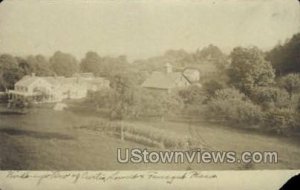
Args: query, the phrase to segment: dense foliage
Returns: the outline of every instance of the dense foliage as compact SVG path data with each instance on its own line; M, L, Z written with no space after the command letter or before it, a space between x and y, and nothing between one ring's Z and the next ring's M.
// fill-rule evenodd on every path
M281 76L290 73L299 73L300 71L300 53L299 55L300 49L300 33L294 35L291 39L287 40L284 44L278 44L277 46L267 53L267 59L271 61L273 66L276 70L277 75Z
M278 45L268 52L264 52L256 47L235 47L229 55L224 54L217 46L211 45L194 52L188 52L184 50L168 50L163 55L142 60L137 60L129 63L125 56L112 57L99 55L95 52L89 51L82 60L78 61L73 55L57 51L49 59L42 55L31 55L27 57L17 57L7 54L0 54L0 90L5 91L14 87L14 83L26 75L34 73L38 76L52 76L56 75L69 77L78 72L90 72L97 76L109 78L111 88L89 94L87 101L91 103L98 110L106 110L111 119L117 120L126 119L133 119L147 117L157 117L165 119L172 115L178 118L185 116L204 119L242 127L251 127L280 132L288 130L300 130L300 114L300 76L299 72L300 34L299 33L282 45ZM173 71L181 71L185 68L192 68L200 71L200 81L185 88L175 89L170 93L161 93L142 88L141 85L153 71L163 71L166 61L173 66Z

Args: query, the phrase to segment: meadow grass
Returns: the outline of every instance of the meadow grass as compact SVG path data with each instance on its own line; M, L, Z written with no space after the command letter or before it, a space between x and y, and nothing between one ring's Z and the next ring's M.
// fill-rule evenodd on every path
M116 136L121 138L122 133L124 139L138 143L146 146L162 148L169 149L181 149L188 150L192 148L204 148L200 141L190 136L184 136L170 130L159 129L148 125L131 123L127 121L118 121L100 120L94 121L89 124L80 126L79 128L83 128L91 130L100 131L112 135ZM120 131L123 130L123 132Z

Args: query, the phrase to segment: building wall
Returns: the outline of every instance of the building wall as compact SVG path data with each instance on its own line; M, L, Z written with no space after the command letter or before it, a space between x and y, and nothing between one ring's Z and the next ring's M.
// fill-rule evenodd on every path
M13 98L21 98L21 96L31 96L29 95L36 96L40 93L45 95L49 98L42 100L46 102L49 101L61 101L64 99L78 99L86 97L89 90L95 91L100 90L105 88L109 88L109 81L105 79L102 80L98 78L90 79L74 77L70 78L63 78L65 77L56 78L57 84L53 84L49 82L41 77L35 77L36 79L28 85L22 85L22 83L18 82L15 85L15 90L11 92Z
M175 80L176 87L186 87L190 85L189 81L183 76L182 75L179 79L178 78L176 82Z
M200 79L200 72L198 70L194 69L187 69L185 70L184 70L183 74L192 82L198 82Z

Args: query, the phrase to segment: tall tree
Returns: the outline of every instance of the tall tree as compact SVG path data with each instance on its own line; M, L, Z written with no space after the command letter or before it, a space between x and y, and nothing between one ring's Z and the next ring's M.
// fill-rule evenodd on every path
M216 46L212 44L211 44L206 47L204 47L201 51L197 51L196 54L198 59L207 59L214 60L223 59L224 55L225 56L221 50Z
M289 73L291 73L300 72L300 33L296 34L292 37L292 38L282 45L278 45L271 50L271 51L267 53L267 59L270 60L275 69L277 74L282 75Z
M86 53L85 58L82 59L80 64L80 68L82 72L91 72L98 76L108 77L111 78L117 74L122 73L124 73L127 69L128 64L126 56L111 57L109 56L101 57L95 52L90 51Z
M230 83L234 86L239 89L244 93L249 95L250 91L255 87L262 86L267 86L273 83L275 75L274 70L270 62L266 61L262 52L257 47L247 48L238 47L234 48L231 54L231 63L228 70L228 74L230 79Z
M102 75L100 74L104 72L104 66L103 59L95 52L90 51L86 53L85 58L82 59L80 65L80 70L83 72L91 72L96 75Z
M54 75L54 72L50 69L50 65L48 60L42 55L37 55L35 56L31 55L27 57L26 60L20 60L19 62L19 66L24 69L28 72L27 74L35 73L38 76L47 76Z
M16 58L18 65L19 68L24 75L30 75L28 74L32 73L32 69L28 62L27 61L27 60L22 57L16 57Z
M70 55L72 54L63 53L63 52L58 51L54 53L54 54L50 59L50 67L57 75L62 76L70 77L71 76L79 70L79 67L77 61L74 56Z
M125 118L128 112L130 106L132 105L133 101L133 95L132 84L131 84L129 79L128 76L120 74L114 76L111 82L111 86L112 88L115 92L115 99L114 101L115 103L113 107L112 114L114 114L113 117L114 117L121 120Z
M2 71L7 69L16 68L18 67L18 63L16 59L16 58L9 54L3 54L1 55L0 56L0 71Z
M115 57L105 56L104 58L103 56L104 67L104 71L103 76L108 77L113 77L119 74L123 74L128 72L129 65L128 64L126 56L121 56Z
M18 63L16 58L9 54L2 54L0 57L0 90L13 89L15 82L17 82L23 75L18 66Z

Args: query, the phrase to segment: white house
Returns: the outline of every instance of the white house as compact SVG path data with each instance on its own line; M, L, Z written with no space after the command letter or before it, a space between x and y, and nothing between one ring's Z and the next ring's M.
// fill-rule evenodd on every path
M21 99L28 98L33 100L34 101L47 101L57 101L59 100L59 96L57 94L58 86L58 82L50 78L42 77L37 77L33 75L31 76L25 76L19 81L15 84L15 86L14 90L10 90L9 93L11 99Z
M33 75L29 76L25 76L19 81L15 85L15 89L9 91L9 95L11 99L29 99L35 102L58 102L64 99L75 99L86 98L88 91L97 91L105 88L109 88L109 80L99 77L95 77L91 74L86 73L82 74L80 73L71 77L40 77Z

